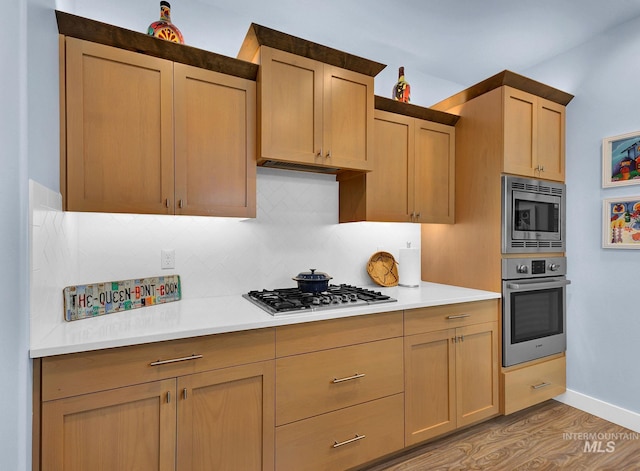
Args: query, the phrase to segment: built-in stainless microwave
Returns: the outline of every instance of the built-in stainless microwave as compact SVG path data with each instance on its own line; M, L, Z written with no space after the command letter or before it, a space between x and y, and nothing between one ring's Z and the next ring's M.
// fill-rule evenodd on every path
M545 181L507 175L502 175L502 253L514 253L565 252L565 203L566 186L562 183Z

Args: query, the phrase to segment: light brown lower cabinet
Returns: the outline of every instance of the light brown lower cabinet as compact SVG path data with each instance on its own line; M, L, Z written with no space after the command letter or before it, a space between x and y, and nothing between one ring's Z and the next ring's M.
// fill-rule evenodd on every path
M272 360L104 391L45 402L42 408L42 469L46 471L117 470L175 470L203 471L215 469L272 470L274 437L273 392L274 366Z
M291 470L299 471L306 470L344 470L375 459L403 448L403 393L391 396L284 425L276 428L276 447L277 469L282 471Z
M346 470L404 448L403 339L403 311L276 327L276 469L284 471L295 470Z
M241 470L272 470L274 442L273 388L274 370L273 361L266 361L159 381L51 401L43 403L42 469L54 471L117 470L179 470L202 471L216 469Z
M426 308L409 314L405 325L415 327L419 325L427 326L450 322L452 328L407 335L404 340L405 362L405 445L409 446L496 415L499 411L499 384L498 321L474 323L478 320L497 317L497 302L490 302L482 305L476 303L462 304L448 310L441 308Z
M273 328L255 330L48 357L40 360L41 370L40 459L35 461L41 471L118 471L123 470L170 471L174 470L207 471L215 469L269 471L274 470L274 399L275 377Z
M159 471L260 470L345 470L365 464L412 445L498 414L498 343L497 300L391 312L276 327L50 357L38 361L34 370L38 398L34 444L41 450L33 468L39 471L68 471L155 470ZM522 375L514 369L509 379Z
M176 403L169 395L175 394L175 378L46 402L42 409L42 471L63 471L137 469L166 471L175 469Z
M566 358L563 353L555 356L532 362L503 369L502 376L504 391L504 400L503 413L507 415L530 406L552 398L566 392Z

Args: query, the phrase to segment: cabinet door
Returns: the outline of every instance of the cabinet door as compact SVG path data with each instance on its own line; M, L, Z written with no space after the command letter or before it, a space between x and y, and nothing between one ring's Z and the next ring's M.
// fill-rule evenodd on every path
M175 469L176 410L173 394L175 390L175 380L171 379L46 402L42 405L42 471L78 471L149 470L167 471Z
M222 470L274 470L274 361L268 361L190 375L178 378L178 451L177 461L179 470L199 471Z
M256 101L255 82L181 64L174 65L175 132L175 184L176 214L217 216L255 217L256 207L255 116Z
M455 328L409 336L405 337L405 446L409 446L456 429L456 384L455 350L454 346Z
M456 348L457 426L462 427L498 414L499 410L499 397L498 388L499 374L498 331L497 322L492 322L456 328Z
M322 145L322 129L323 65L317 61L263 46L261 50L259 81L261 89L260 98L261 103L260 120L260 159L265 160L272 159L313 164L322 164L325 160Z
M453 127L422 120L416 120L415 153L415 221L423 223L454 223L455 195L455 132Z
M538 118L538 130L537 159L540 169L539 176L546 179L564 182L565 176L565 106L539 97Z
M537 100L535 96L519 90L504 86L503 96L504 100L504 172L513 174L533 177L537 176L534 170L537 166Z
M346 169L367 170L372 170L371 155L373 143L373 127L374 105L373 78L362 74L324 64L324 83L323 130L323 148L326 164Z
M376 110L374 124L373 171L366 174L366 190L367 220L389 222L409 222L413 211L414 201L414 160L410 157L414 152L414 119L406 116Z
M65 193L67 210L86 211L148 213L173 213L174 178L173 169L173 64L169 61L72 38L66 38L66 184Z

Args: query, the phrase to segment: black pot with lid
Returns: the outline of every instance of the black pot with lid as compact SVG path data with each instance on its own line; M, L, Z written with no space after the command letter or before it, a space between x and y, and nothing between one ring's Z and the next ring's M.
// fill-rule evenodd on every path
M316 272L316 269L310 269L310 272L302 272L292 279L298 283L298 288L302 291L308 293L319 293L327 290L330 281L332 277L325 273L321 272Z

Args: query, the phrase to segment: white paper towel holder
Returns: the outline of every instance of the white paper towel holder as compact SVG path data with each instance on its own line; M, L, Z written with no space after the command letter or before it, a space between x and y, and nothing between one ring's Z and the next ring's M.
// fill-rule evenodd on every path
M411 263L412 265L418 263L416 267L418 271L417 277L417 281L412 280L408 283L403 283L403 279L402 272L406 275L407 264L407 260L405 257L404 263L403 262L403 253L406 249L400 249L400 253L399 260L398 264L400 273L398 285L402 287L415 288L420 286L419 282L420 278L419 270L419 250L414 249L417 253L413 256L417 257L417 260L412 260ZM411 248L411 243L407 241L407 249L412 249ZM403 267L403 264L406 265ZM415 277L410 278L416 278Z

